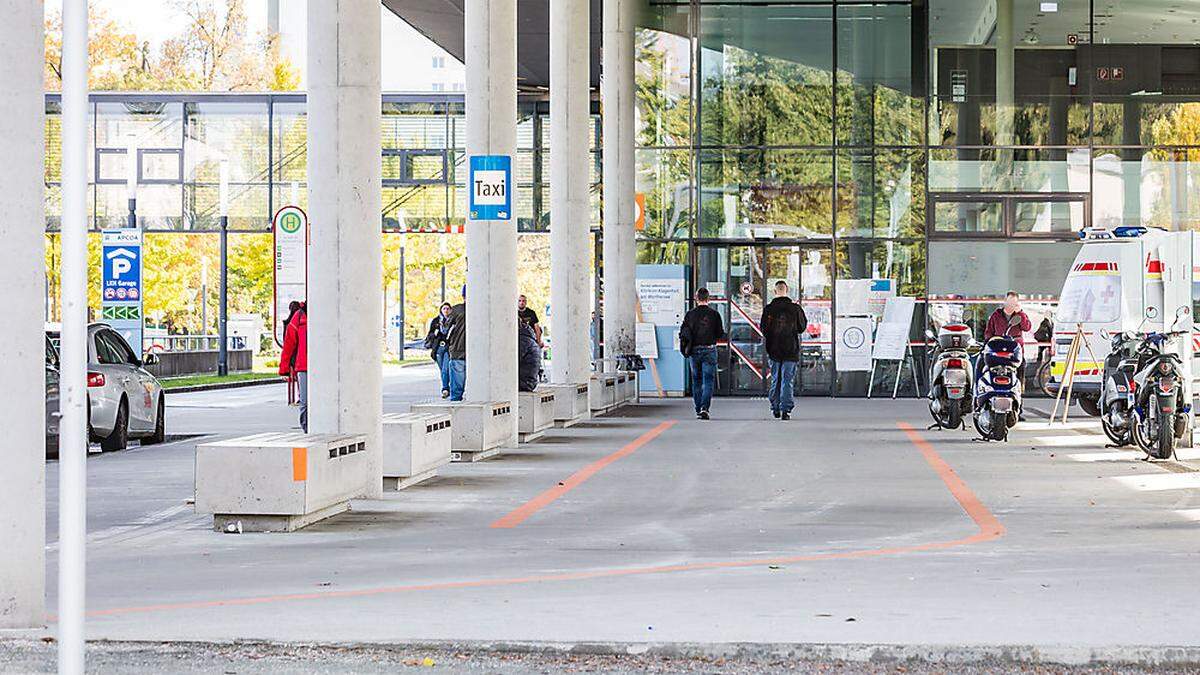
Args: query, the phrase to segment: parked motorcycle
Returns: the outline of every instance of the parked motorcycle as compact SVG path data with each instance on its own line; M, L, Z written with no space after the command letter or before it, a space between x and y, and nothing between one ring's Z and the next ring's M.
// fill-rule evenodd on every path
M1152 332L1144 336L1134 381L1136 392L1132 436L1139 448L1152 458L1169 459L1174 455L1176 443L1189 430L1188 419L1191 413L1190 401L1185 401L1182 362L1179 356L1171 350L1172 342L1182 336L1189 335L1190 331L1173 330L1165 333ZM1176 323L1190 312L1190 308L1181 306L1176 315Z
M954 429L961 427L963 417L972 411L972 375L970 355L968 349L972 343L971 330L966 324L954 323L941 326L936 336L938 348L930 368L929 410L935 422L930 428L941 428ZM935 338L933 331L927 331L927 337Z
M1107 437L1117 446L1125 446L1133 443L1132 429L1136 404L1135 397L1136 386L1135 381L1140 354L1148 343L1135 333L1123 332L1107 336L1107 331L1101 331L1102 336L1111 340L1111 350L1105 361L1100 402L1102 427Z
M1017 424L1021 410L1022 400L1019 370L1023 361L1021 346L1014 338L1006 336L995 336L986 342L978 358L974 390L973 413L974 425L982 440L1007 441L1008 430ZM1020 314L1014 314L1010 319L1010 328L1020 323Z

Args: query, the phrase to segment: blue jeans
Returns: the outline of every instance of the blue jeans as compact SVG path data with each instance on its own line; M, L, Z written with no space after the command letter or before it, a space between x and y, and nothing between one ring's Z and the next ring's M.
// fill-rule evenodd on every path
M794 381L798 361L781 361L769 360L771 375L770 387L768 396L773 412L790 413L794 408Z
M714 389L717 363L717 352L715 347L695 347L689 359L691 370L691 378L692 394L696 413L709 410Z
M450 401L462 401L465 388L466 376L466 361L463 359L453 359L447 358L447 364L450 375L449 380Z
M448 347L441 346L437 348L435 355L435 361L438 365L441 377L441 389L448 392L450 388L450 375Z

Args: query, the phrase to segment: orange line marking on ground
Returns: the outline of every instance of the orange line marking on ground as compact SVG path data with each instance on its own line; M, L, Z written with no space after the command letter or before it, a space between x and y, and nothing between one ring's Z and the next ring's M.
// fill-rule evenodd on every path
M516 509L491 524L490 528L514 528L543 508L549 505L611 464L631 454L675 425L675 420L663 422L617 451L584 467L557 485L543 492Z
M504 578L483 579L332 591L171 603L89 611L87 617L102 617L145 613L267 604L282 602L366 597L424 591L466 589L550 582L573 581L655 574L754 567L805 562L867 558L908 553L943 550L995 540L1005 535L1006 529L925 439L909 424L898 421L897 426L921 453L978 528L975 534L957 539L896 547L740 560L610 569Z

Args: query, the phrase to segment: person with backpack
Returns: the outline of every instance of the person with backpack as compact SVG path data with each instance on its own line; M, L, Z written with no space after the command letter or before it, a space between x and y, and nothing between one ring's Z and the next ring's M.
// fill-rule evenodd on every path
M789 297L789 289L786 281L778 280L774 289L775 297L763 310L760 325L770 366L769 399L774 419L789 420L794 407L794 382L796 370L800 360L800 344L801 336L807 328L807 318L802 308Z
M693 400L697 419L710 420L710 408L715 382L717 362L716 343L726 336L721 317L718 313L709 306L709 291L702 287L695 294L696 306L685 315L679 334L681 354L689 360Z
M447 344L448 340L450 323L449 317L453 307L448 303L442 303L438 313L431 322L424 344L430 351L431 358L438 366L441 378L441 397L446 400L450 395L450 374Z
M297 376L300 412L300 426L307 434L308 428L308 387L307 364L307 304L303 301L289 319L285 332L279 368L279 375L288 376L293 373Z
M524 321L518 321L518 390L522 392L532 392L536 390L539 381L542 364L542 348L539 343L533 325Z

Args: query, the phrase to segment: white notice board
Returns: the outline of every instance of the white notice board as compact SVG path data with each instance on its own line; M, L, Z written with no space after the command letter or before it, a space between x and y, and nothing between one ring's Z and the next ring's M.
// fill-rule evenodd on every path
M643 321L651 324L663 326L677 326L681 324L686 308L685 280L681 278L640 278L635 281Z
M656 327L654 323L644 322L635 323L635 347L636 353L644 359L656 359L659 357L657 341Z
M837 326L836 370L843 372L859 371L864 372L871 370L872 348L872 320L867 317L839 317Z
M915 298L909 297L893 297L888 299L885 306L882 320L875 335L873 357L877 360L902 360L905 355L911 322L915 306Z

